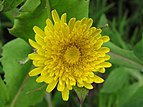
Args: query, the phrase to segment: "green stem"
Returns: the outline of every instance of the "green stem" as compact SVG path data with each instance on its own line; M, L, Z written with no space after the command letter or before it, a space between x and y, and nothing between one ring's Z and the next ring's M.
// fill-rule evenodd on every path
M45 98L48 104L48 107L52 107L51 95L48 93L46 93Z
M80 107L82 107L83 103L80 103Z

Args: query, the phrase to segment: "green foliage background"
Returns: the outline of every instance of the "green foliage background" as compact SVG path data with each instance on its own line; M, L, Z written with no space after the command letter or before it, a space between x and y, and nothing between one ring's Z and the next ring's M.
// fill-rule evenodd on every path
M119 0L116 2L112 0L45 0L0 0L0 53L1 57L0 62L0 107L79 107L81 102L85 99L82 107L143 107L143 41L143 1L139 0L134 0L130 1L126 0ZM50 11L56 9L60 15L65 12L68 14L68 21L71 17L75 17L78 19L85 17L89 17L93 18L94 22L93 26L100 27L109 24L109 28L103 28L103 35L109 35L111 39L111 42L104 44L112 49L110 53L111 58L110 62L114 65L109 69L108 68L103 76L105 78L105 82L99 85L95 84L95 89L88 92L84 89L75 88L75 92L74 90L70 92L70 98L68 102L63 101L59 92L55 91L51 94L45 93L45 85L41 84L37 84L35 81L35 77L29 77L28 74L29 70L32 69L32 65L30 61L25 64L21 64L20 61L24 61L28 54L32 52L32 50L27 41L29 38L34 39L33 25L37 25L43 29L45 25L45 21L48 17L51 18ZM80 102L79 102L78 98L79 96Z

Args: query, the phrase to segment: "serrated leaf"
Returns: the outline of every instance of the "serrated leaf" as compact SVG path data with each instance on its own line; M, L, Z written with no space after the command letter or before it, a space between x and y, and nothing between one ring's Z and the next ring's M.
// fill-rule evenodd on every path
M35 25L38 26L43 29L45 26L46 19L49 17L51 18L51 10L56 9L57 11L60 15L66 12L68 17L68 21L71 17L77 17L75 18L80 19L84 17L88 17L88 9L89 1L81 0L49 0L51 1L45 0L40 0L41 3L40 4L37 8L37 5L40 3L38 2L37 1L35 5L35 1L29 0L28 0L21 9L21 11L21 14L17 17L16 17L13 28L11 30L10 28L10 33L15 36L18 37L19 37L27 41L29 38L34 39L34 35L33 28ZM31 10L29 11L25 12L27 10ZM24 11L22 11L22 10L26 10ZM32 11L31 9L32 7Z
M89 91L88 89L81 87L79 87L75 86L74 89L79 99L81 104L83 103Z
M134 50L133 50L135 55L140 59L143 60L143 36L141 40L141 41L138 42L134 48Z
M105 81L105 83L103 85L101 92L104 93L115 93L116 92L124 86L128 81L128 74L127 69L123 67L118 67L120 68L117 68L113 70Z
M25 0L3 0L2 5L1 3L2 6L0 10L5 11L5 12L15 8Z
M44 95L44 91L43 90L35 91L33 91L42 86L40 85L42 84L38 84L35 82L35 78L31 78L27 75L29 71L30 70L32 65L30 61L23 65L18 62L28 57L27 56L29 52L30 54L32 50L31 48L24 40L20 39L16 39L10 42L5 45L4 44L3 51L1 60L3 67L3 69L5 73L5 79L7 90L8 96L9 94L9 98L6 102L7 106L10 107L28 107L32 105L34 105L40 101L41 101Z
M34 35L33 28L35 25L41 27L39 28L44 28L46 19L48 16L48 12L46 11L50 11L48 6L46 9L46 2L45 0L41 0L41 2L39 6L38 7L39 2L36 3L36 5L33 3L32 2L28 3L26 3L32 0L28 0L24 5L23 10L30 10L31 6L33 10L34 11L29 11L25 12L21 11L19 17L18 15L14 21L14 26L10 29L10 33L15 36L18 37L19 37L25 40L28 40L29 38L34 39Z

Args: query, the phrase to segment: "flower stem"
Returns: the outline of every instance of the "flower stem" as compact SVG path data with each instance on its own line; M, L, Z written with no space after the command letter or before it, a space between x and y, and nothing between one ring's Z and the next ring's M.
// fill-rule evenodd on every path
M80 107L82 107L82 104L84 103L80 103Z
M48 107L54 107L52 106L51 95L48 93L46 93L45 98L48 104Z

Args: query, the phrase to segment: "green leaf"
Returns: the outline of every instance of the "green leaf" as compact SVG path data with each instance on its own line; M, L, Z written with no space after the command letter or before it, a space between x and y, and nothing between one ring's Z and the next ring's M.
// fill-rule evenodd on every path
M43 98L42 102L39 103L32 107L50 107L46 105L48 105L46 100L44 99ZM54 107L55 107L55 106L54 105Z
M44 0L40 0L42 1L38 0L36 3L35 0L28 0L23 6L22 8L21 6L21 11L19 16L17 16L14 22L14 26L10 29L10 33L15 36L18 37L19 37L27 41L29 38L34 39L34 35L33 28L35 26L39 26L40 28L44 28L47 17L49 16L47 11L50 11L48 6L46 9L46 1ZM32 8L33 11L28 11ZM38 3L41 2L40 4Z
M1 107L5 107L5 105L4 105L8 99L8 96L6 86L4 83L4 82L1 78L0 76L0 103Z
M0 74L4 73L3 72L1 64L0 67Z
M99 93L99 107L112 107L113 104L115 103L116 100L116 95L111 93L109 94L109 93ZM114 106L113 106L114 107ZM116 107L116 106L115 107Z
M134 48L134 53L139 59L143 60L143 35L142 38L140 42L138 42Z
M138 70L143 71L143 61L138 58L134 55L133 51L131 51L123 49L120 48L111 42L107 42L109 43L105 43L104 46L106 46L110 48L111 52L109 52L109 54L111 57L110 62L111 60L111 63L127 67L133 68Z
M104 82L103 87L101 91L103 93L114 93L118 91L120 89L126 84L127 84L128 80L128 72L126 71L127 69L123 67L118 67L120 68L117 68L113 70L105 81L105 84Z
M122 107L143 107L143 85L139 88L138 89L134 94ZM134 90L134 88L131 89Z
M27 74L31 68L32 65L30 61L23 65L18 62L26 58L29 53L31 53L31 48L24 40L20 39L16 39L12 41L6 44L3 48L2 58L1 60L5 74L5 79L7 90L9 97L8 101L6 101L6 104L10 107L28 107L37 103L41 101L44 95L44 90L39 89L41 86L42 85L35 82L36 77L32 78L30 78ZM39 91L34 91L37 90Z
M131 100L133 96L134 96L141 86L141 84L139 83L135 83L133 84L128 86L122 89L118 92L118 101L119 105L118 103L119 107L125 107L127 106L122 106L129 102L130 98ZM135 105L134 107L136 107Z
M40 5L41 1L39 0L27 0L25 3L20 9L21 12L32 12L33 11ZM29 4L30 4L30 5L29 6Z
M2 4L0 5L2 5L0 10L4 11L8 11L15 8L25 0L3 0Z
M46 0L36 0L38 2L35 2L35 0L26 0L28 1L21 7L20 11L20 15L16 17L15 22L14 20L14 25L12 29L10 29L10 33L15 36L18 37L19 37L27 41L29 38L34 39L34 35L33 28L35 25L40 27L40 28L44 29L46 21L46 20L49 16L51 19L51 10L56 9L57 11L60 15L66 12L68 17L68 21L71 17L77 17L75 18L80 19L84 17L88 17L88 9L89 1L81 0Z
M105 14L103 14L100 18L98 25L98 27L100 27L106 24L108 24L108 21ZM104 31L104 30L103 29L103 31Z
M67 0L69 1L65 0L50 0L51 9L57 9L60 14L60 15L64 13L65 11L68 15L66 16L68 16L68 20L72 17L77 17L75 18L80 19L84 17L88 17L88 13L89 9L88 11L89 7L89 0Z
M75 86L74 89L80 101L81 106L82 105L89 91L88 89L81 87L79 87Z

